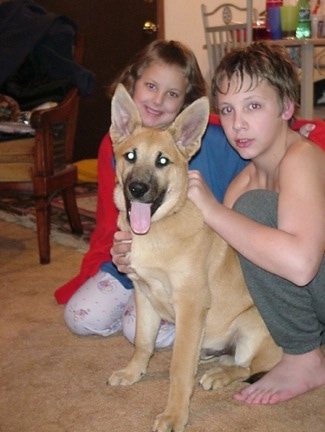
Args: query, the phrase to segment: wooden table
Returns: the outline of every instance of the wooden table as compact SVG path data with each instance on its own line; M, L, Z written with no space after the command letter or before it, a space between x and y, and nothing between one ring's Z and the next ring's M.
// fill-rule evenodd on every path
M292 39L270 40L266 42L279 44L289 48L292 47L299 47L301 50L301 84L300 117L307 119L313 119L314 103L314 47L325 47L325 38L312 38L310 39Z

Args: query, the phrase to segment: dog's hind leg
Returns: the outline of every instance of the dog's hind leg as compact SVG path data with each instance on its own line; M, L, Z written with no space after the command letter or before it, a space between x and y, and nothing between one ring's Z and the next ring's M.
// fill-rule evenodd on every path
M221 366L216 366L205 373L200 380L200 384L204 390L213 390L224 387L230 384L235 381L242 381L246 379L250 376L250 367L245 368L240 366L233 366L219 365Z
M235 341L233 356L225 356L218 358L218 365L214 368L206 372L201 378L200 383L205 390L215 389L226 386L235 381L242 381L246 380L253 374L266 371L277 363L280 358L281 350L276 345L271 337L256 308L252 307L238 317L233 323L230 335L232 334L231 340Z
M154 352L155 342L158 332L161 320L160 316L154 309L146 295L141 290L136 288L135 293L137 316L136 326L135 349L132 357L127 366L123 369L114 372L109 379L109 383L114 386L121 385L125 386L130 385L140 380L146 373L149 361Z

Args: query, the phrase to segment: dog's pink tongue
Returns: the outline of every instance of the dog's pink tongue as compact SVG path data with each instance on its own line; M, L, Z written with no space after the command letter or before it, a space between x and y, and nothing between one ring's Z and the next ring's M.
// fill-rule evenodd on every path
M144 234L148 232L150 227L151 217L151 204L138 202L139 201L131 201L130 221L131 227L133 232L137 234Z

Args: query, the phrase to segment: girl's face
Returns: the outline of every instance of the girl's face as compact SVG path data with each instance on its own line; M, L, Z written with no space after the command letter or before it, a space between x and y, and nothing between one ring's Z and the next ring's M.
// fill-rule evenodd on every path
M240 91L238 78L234 75L231 79L229 89L226 94L218 93L217 96L220 119L228 140L237 152L245 159L253 159L262 155L271 153L282 141L280 135L285 136L288 124L288 120L292 117L294 107L292 102L284 103L284 108L282 109L276 90L265 80L258 83L250 88L251 81L249 77L245 75ZM225 79L223 83L222 91L226 91L227 87L227 80Z
M180 68L162 63L154 63L145 69L141 77L136 81L134 90L133 99L142 119L144 126L163 129L169 126L174 120L181 109L184 103L186 91L187 81Z

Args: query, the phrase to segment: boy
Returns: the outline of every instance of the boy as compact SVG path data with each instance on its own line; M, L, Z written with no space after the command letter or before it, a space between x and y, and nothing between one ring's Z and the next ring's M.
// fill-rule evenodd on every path
M235 395L235 399L254 404L271 404L286 400L325 384L325 359L320 347L325 341L324 329L325 325L325 153L317 146L290 129L289 124L293 117L298 98L298 79L295 69L285 48L261 42L252 44L245 49L234 51L225 56L216 71L213 83L213 91L222 126L231 145L243 158L251 161L228 186L223 205L216 200L198 171L189 171L189 197L202 211L205 221L234 248L238 251L244 276L255 303L276 343L283 348L283 359L259 381Z

